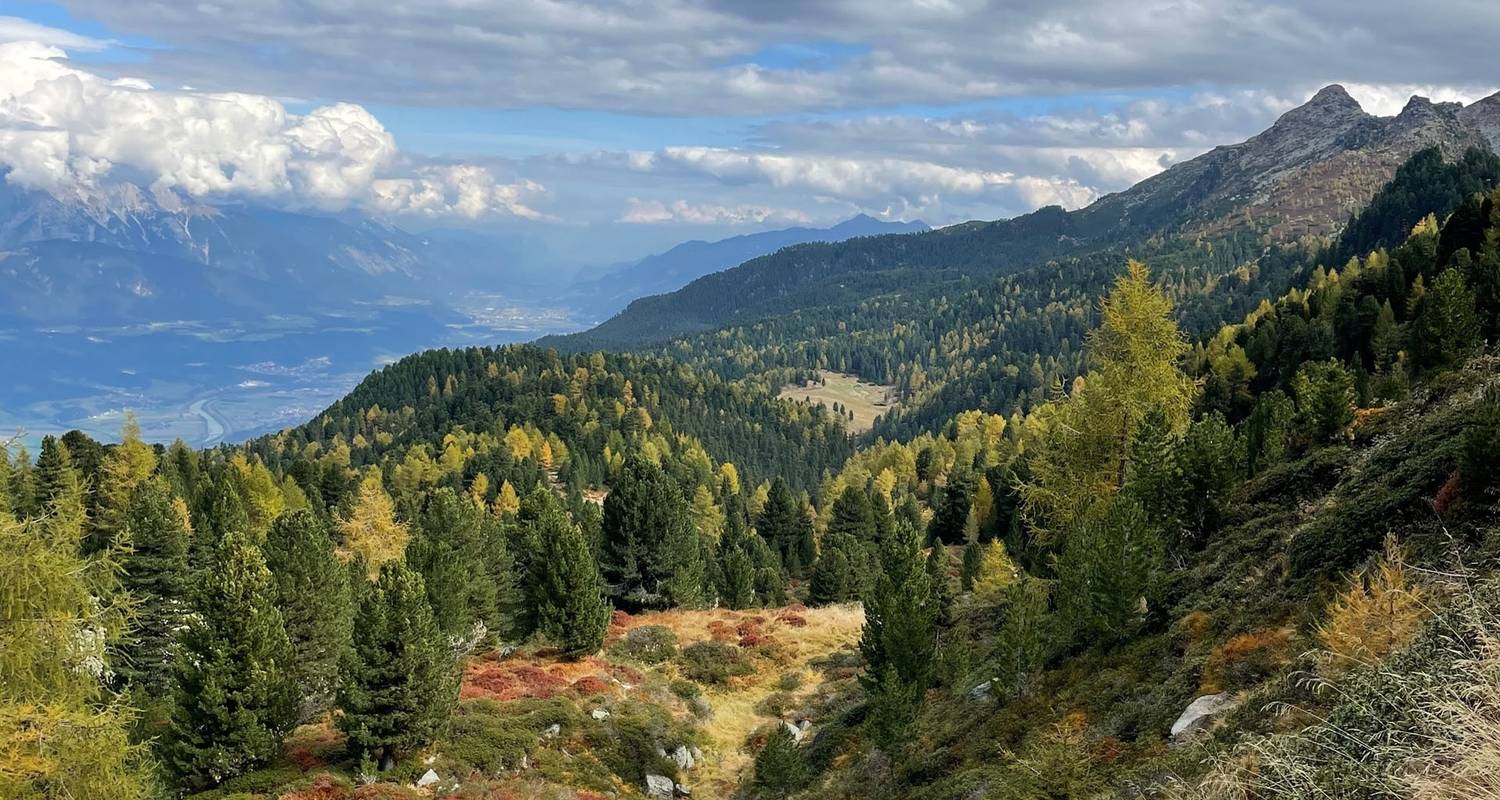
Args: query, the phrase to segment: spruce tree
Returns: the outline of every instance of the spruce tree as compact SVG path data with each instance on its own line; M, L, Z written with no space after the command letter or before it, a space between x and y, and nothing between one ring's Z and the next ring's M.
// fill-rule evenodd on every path
M1480 324L1474 294L1468 287L1462 271L1449 268L1441 274L1422 298L1411 331L1412 348L1418 369L1427 372L1435 372L1458 367L1480 345Z
M962 591L968 592L973 590L975 581L982 570L984 554L983 547L977 538L967 543L963 552L960 579Z
M160 698L169 694L178 638L190 611L192 587L188 562L188 535L166 480L155 478L144 482L135 488L123 518L123 535L130 545L120 559L122 587L134 603L131 629L119 646L120 657L115 660L118 676L142 698Z
M298 720L299 693L293 677L294 657L281 614L275 604L275 587L260 551L242 531L229 531L216 544L211 562L201 571L195 597L196 614L183 634L176 670L175 704L161 748L162 761L186 788L207 788L266 764L280 752L282 741Z
M1153 409L1144 416L1135 440L1131 445L1125 492L1142 510L1148 522L1169 542L1175 542L1182 525L1184 494L1182 477L1179 473L1176 455L1177 439L1165 414L1159 409Z
M329 708L334 698L341 658L350 641L352 616L347 570L334 556L329 532L325 524L308 510L284 513L273 522L268 533L264 554L272 576L277 606L281 611L294 654L292 673L302 696L299 720L309 721Z
M429 744L441 733L457 703L459 682L456 664L431 611L421 575L397 560L382 564L377 582L364 591L355 615L352 644L344 658L338 697L338 727L345 733L352 754L377 759L382 770L389 769L398 757Z
M848 546L854 540L847 534L840 534L825 538L825 545L816 562L809 583L809 603L818 606L844 602L850 599L855 583L847 552Z
M755 606L755 570L748 554L737 546L726 551L721 558L721 579L718 589L720 601L724 607L738 610Z
M873 541L876 537L876 524L869 497L862 489L851 486L845 488L834 502L824 536L849 535L862 542Z

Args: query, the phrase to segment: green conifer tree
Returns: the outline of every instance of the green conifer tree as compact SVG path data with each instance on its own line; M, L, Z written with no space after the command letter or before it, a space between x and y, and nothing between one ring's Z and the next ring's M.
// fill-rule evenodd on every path
M485 535L485 515L482 509L449 487L441 487L430 496L406 548L406 562L422 575L434 616L440 628L450 641L470 640L477 624L488 626L497 624L498 595L493 572L486 568Z
M866 615L860 646L867 668L861 680L872 700L872 723L877 741L887 745L897 741L915 712L920 695L930 685L935 651L938 612L934 589L922 553L920 536L910 524L899 523L882 550L882 573L865 608Z
M280 611L275 606L275 589L261 553L244 532L230 531L216 545L211 563L200 572L195 597L196 612L182 637L176 671L175 703L160 751L163 762L186 788L207 788L264 765L280 752L282 740L297 722L299 694L293 677L294 657Z
M165 480L158 478L142 482L134 491L124 516L123 532L130 545L121 558L122 586L134 602L132 625L119 647L120 657L115 659L117 674L141 698L161 698L170 694L178 638L190 612L192 587L187 559L188 535Z
M554 643L569 657L578 657L595 653L602 645L613 610L604 596L604 585L595 559L584 536L560 508L553 504L544 508L533 523L535 530L531 537L538 545L537 557L531 561L528 587L532 595L536 631Z
M784 723L778 722L774 726L764 746L755 758L753 783L759 796L776 800L785 800L806 785L809 776L805 762L794 736Z
M272 578L276 603L283 616L285 628L293 649L292 673L302 697L299 719L306 722L327 710L334 700L341 659L350 642L353 610L351 604L347 570L334 556L331 536L325 523L308 510L284 513L273 522L268 532L264 553Z
M378 580L364 591L354 619L352 646L345 652L339 689L337 726L346 734L351 753L377 760L381 770L389 769L398 757L431 743L445 727L458 699L458 672L448 644L433 616L421 575L397 560L382 564Z

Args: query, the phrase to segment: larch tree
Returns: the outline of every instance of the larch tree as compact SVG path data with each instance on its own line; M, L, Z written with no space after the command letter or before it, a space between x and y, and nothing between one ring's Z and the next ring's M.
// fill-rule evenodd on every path
M115 593L113 566L101 559L80 557L77 542L83 531L39 527L0 513L0 732L0 796L17 800L61 800L65 798L110 798L114 800L143 800L157 796L128 733L132 716L104 688L110 672L107 651L126 627L119 605L101 603L99 598Z
M1028 461L1032 477L1022 488L1028 524L1045 538L1063 531L1095 501L1113 497L1123 486L1128 475L1130 447L1147 413L1158 409L1174 432L1185 426L1196 386L1179 365L1189 348L1171 315L1171 301L1150 281L1146 266L1132 260L1100 307L1100 324L1088 337L1090 361L1094 367L1066 397L1057 399L1054 411L1044 422L1043 440Z
M360 481L350 515L337 519L337 528L342 540L339 552L346 558L358 554L365 563L372 580L384 563L402 557L410 537L407 527L396 519L394 503L385 490L378 470L371 470Z
M151 477L156 467L156 457L151 447L142 441L140 429L134 415L129 414L123 426L121 442L110 451L101 469L101 479L96 489L98 513L91 523L86 551L97 552L113 545L125 526L127 511L137 487Z

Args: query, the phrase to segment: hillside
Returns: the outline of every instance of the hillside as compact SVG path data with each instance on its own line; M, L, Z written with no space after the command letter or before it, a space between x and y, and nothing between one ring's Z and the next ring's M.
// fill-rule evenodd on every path
M1357 212L1414 152L1436 146L1451 160L1471 148L1492 146L1489 109L1500 97L1480 102L1466 117L1457 104L1438 104L1416 97L1394 118L1367 115L1341 86L1333 85L1283 116L1270 129L1242 143L1218 148L1074 212L1049 207L1008 221L967 223L913 236L876 238L840 244L799 246L696 281L671 295L641 299L614 318L585 333L546 341L571 348L644 346L685 335L816 307L834 309L878 295L918 291L953 281L959 274L1008 275L1060 258L1136 246L1156 234L1173 234L1193 241L1246 229L1269 243L1290 242L1299 236L1329 234Z
M811 242L840 242L851 238L925 231L928 227L922 222L885 222L861 214L828 228L797 227L737 236L712 242L696 240L677 245L666 251L609 269L605 274L579 282L564 293L563 300L587 313L608 318L636 299L673 291L707 274L730 268L756 257L768 254L789 246Z

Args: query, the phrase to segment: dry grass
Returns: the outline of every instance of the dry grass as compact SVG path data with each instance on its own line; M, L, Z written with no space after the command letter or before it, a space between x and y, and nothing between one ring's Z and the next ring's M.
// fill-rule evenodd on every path
M831 408L836 401L855 417L848 424L849 431L859 433L869 430L873 426L875 417L888 413L898 406L894 401L896 387L865 382L856 376L822 370L823 385L785 385L779 394L781 398L815 403Z
M674 611L618 618L612 626L611 637L623 636L624 630L645 625L663 625L674 630L680 648L701 641L720 640L743 645L751 636L759 641L746 649L752 653L755 673L731 679L727 686L707 689L704 694L713 714L701 724L705 760L690 776L697 797L730 797L754 758L744 747L747 737L772 719L761 715L757 707L777 690L777 679L786 672L799 673L802 680L796 695L804 698L820 688L822 675L808 668L808 662L857 643L864 621L863 609L856 604L807 609L796 606L781 609ZM676 673L670 661L660 667L668 676Z

